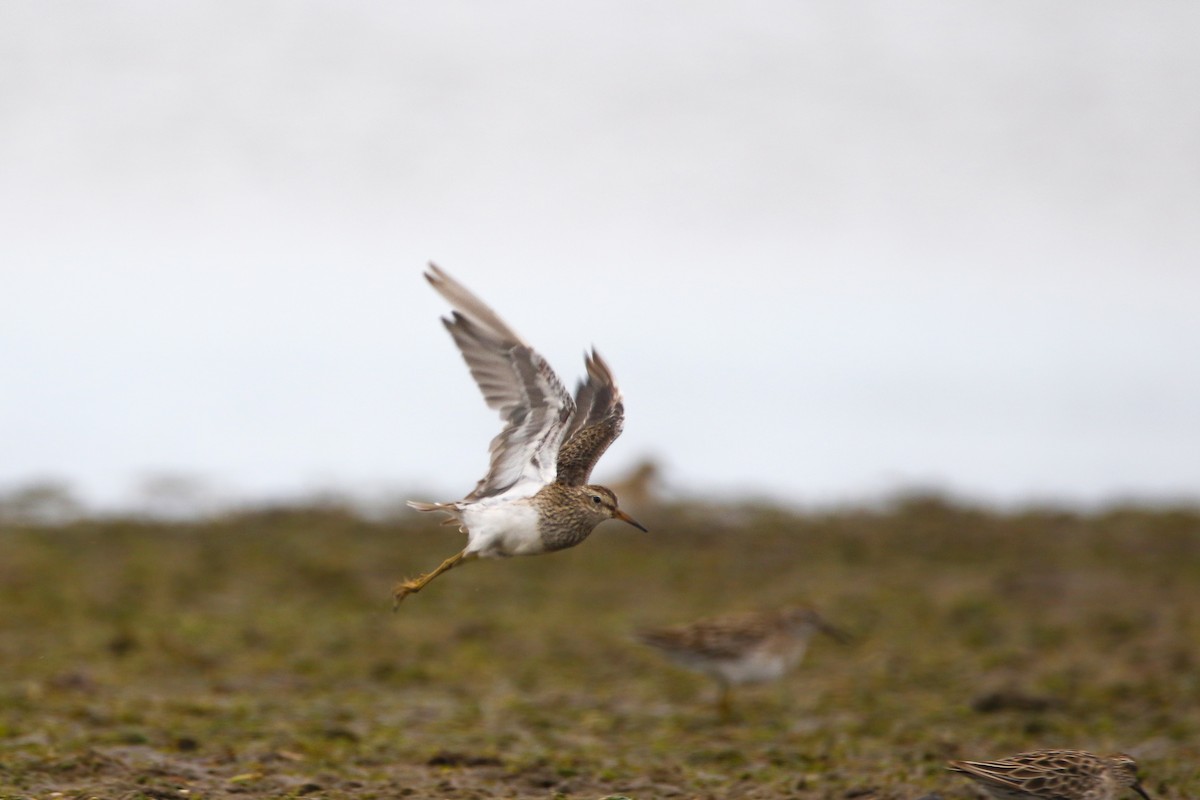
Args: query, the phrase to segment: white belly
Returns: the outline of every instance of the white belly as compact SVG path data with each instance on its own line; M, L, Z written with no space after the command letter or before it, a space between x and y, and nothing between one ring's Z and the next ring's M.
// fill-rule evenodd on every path
M684 665L708 674L720 681L733 685L760 683L777 680L796 665L803 657L806 647L806 642L792 642L787 648L763 647L754 648L738 658L718 659L698 658L693 655L677 654L675 659Z
M712 670L727 682L734 685L749 684L772 681L781 677L787 669L787 665L782 657L776 654L757 652L741 659L717 661L713 665Z
M467 552L483 558L496 558L543 553L545 549L538 531L538 515L533 506L519 500L499 503L492 505L481 503L470 506L462 511L462 519L468 533Z

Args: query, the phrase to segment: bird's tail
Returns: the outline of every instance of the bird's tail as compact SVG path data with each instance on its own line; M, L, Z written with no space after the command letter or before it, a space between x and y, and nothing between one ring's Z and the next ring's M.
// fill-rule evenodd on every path
M461 523L461 515L458 509L454 503L433 503L409 500L407 505L417 511L422 512L441 512L447 514L449 518L440 523L446 525L455 525Z

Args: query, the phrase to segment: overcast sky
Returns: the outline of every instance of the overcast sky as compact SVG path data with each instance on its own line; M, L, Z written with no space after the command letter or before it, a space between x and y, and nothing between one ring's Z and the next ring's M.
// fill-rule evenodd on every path
M132 503L147 475L192 475L226 498L270 498L330 487L354 492L407 487L424 499L455 499L475 485L500 422L484 406L438 317L447 308L419 275L432 259L483 296L573 384L591 344L609 360L626 395L627 428L595 476L612 478L644 456L661 460L672 489L689 494L761 494L801 506L875 498L908 486L935 487L988 502L1200 499L1200 4L1173 2L811 2L687 3L17 2L0 4L0 489L48 476L65 480L94 505Z

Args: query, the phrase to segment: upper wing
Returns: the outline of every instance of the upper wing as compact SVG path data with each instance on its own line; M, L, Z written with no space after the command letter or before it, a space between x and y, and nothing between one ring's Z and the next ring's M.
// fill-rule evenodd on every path
M1011 778L1020 776L1013 776L1013 768L1019 765L1008 762L999 761L994 762L951 761L950 769L963 772L975 778L1019 792L1023 790L1021 784Z
M585 357L588 378L578 384L575 400L576 410L567 427L557 461L557 482L569 485L586 485L592 470L599 459L623 429L624 411L621 393L607 364L594 350Z
M977 779L1015 791L1033 793L1039 796L1052 797L1073 795L1071 784L1089 784L1097 779L1100 765L1093 755L1072 751L1039 751L990 762L956 761L950 762L951 769L963 772Z
M749 614L737 614L699 621L686 625L641 632L640 638L646 643L667 651L693 653L711 658L736 658L744 654L746 650L762 642L769 634L761 615Z
M544 484L554 480L555 458L576 406L547 362L530 347L485 304L434 264L430 264L425 278L455 309L450 318L442 320L459 348L489 407L499 411L506 427L491 441L489 470L466 499L472 500L499 494L524 479Z

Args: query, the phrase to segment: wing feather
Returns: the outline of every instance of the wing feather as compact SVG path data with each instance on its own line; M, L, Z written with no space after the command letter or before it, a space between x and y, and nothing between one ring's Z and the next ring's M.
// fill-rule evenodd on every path
M735 659L770 636L769 616L750 613L729 615L697 621L690 624L642 631L638 637L645 643L668 652L695 654L708 658L722 658Z
M1098 781L1101 765L1094 755L1078 751L1047 750L1020 754L1009 758L983 762L967 761L952 761L949 765L950 769L963 772L978 780L1016 792L1033 793L1050 797L1066 791L1070 784L1079 783L1089 785Z
M489 407L499 412L506 425L491 442L489 470L465 500L475 500L499 494L525 480L546 484L555 478L556 458L575 409L575 404L547 362L528 345L487 306L464 287L435 265L431 263L425 278L456 309L443 322L460 350Z
M973 777L1019 792L1022 788L1020 784L1012 780L1009 776L1015 764L1001 762L984 762L954 761L950 763L951 769L963 772Z
M586 485L595 464L622 431L624 422L623 398L608 365L594 349L584 357L588 378L577 385L575 400L575 411L564 433L564 441L557 457L557 481L567 485Z

